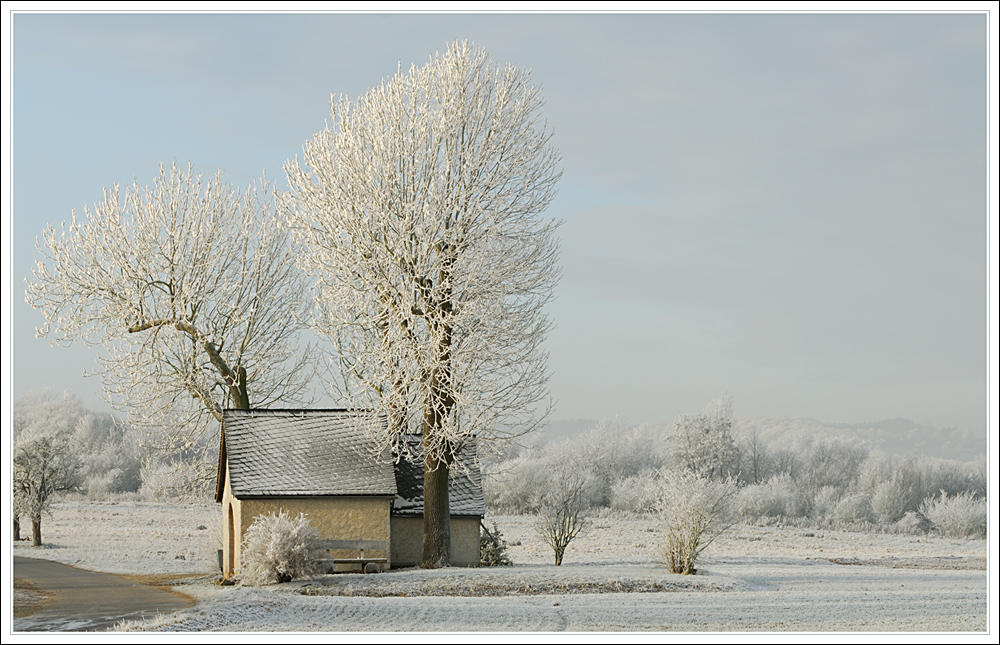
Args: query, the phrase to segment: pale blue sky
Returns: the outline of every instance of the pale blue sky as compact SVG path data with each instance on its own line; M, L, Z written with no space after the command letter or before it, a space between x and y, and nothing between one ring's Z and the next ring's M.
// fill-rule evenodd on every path
M330 93L360 94L398 68L422 63L453 40L468 38L498 60L530 67L547 100L544 112L563 157L565 175L549 215L561 218L563 278L549 311L557 326L548 341L557 418L595 418L620 414L632 421L664 422L701 408L725 389L732 393L736 415L795 415L836 423L898 418L977 431L986 428L987 240L987 21L984 14L641 15L88 14L14 14L12 36L13 396L38 387L68 388L97 406L99 382L79 375L94 364L92 348L51 348L32 333L42 318L23 302L23 286L37 255L33 243L44 227L94 203L113 182L150 182L161 163L190 162L207 175L220 166L230 181L246 185L262 173L284 185L282 166L328 118Z

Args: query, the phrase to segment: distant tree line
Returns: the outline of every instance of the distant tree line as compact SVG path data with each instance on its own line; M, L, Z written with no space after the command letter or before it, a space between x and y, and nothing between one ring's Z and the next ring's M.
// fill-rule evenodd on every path
M200 445L180 449L168 441L171 434L169 428L134 427L109 413L91 410L69 390L61 393L44 390L27 392L14 402L12 432L12 482L13 540L21 540L22 522L31 523L33 544L41 545L41 521L56 499L69 495L95 500L134 498L168 500L207 499L209 491L200 464L205 451L218 451L214 446Z
M985 455L969 463L923 456L890 456L875 450L861 439L806 438L791 448L771 450L755 431L740 435L733 431L731 398L725 394L700 413L679 416L665 436L658 436L647 426L630 427L621 420L603 420L577 437L515 449L502 458L484 464L487 511L498 514L530 512L545 516L547 502L569 481L582 490L583 514L601 511L663 512L667 482L683 480L676 475L684 472L699 480L733 485L729 509L734 520L762 524L785 524L854 530L872 530L918 534L933 531L955 536L986 537L987 464Z

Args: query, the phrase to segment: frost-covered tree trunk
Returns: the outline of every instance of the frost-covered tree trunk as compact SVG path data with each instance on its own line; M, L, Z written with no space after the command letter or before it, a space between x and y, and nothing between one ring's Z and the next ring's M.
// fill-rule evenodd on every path
M301 401L311 378L310 351L299 343L306 312L306 283L294 264L298 253L283 222L276 217L273 191L266 181L241 193L222 179L221 171L208 181L176 166L161 171L152 186L115 186L82 218L45 231L37 247L42 255L26 294L26 301L45 315L45 324L37 333L64 345L80 340L101 347L98 359L105 398L117 409L126 410L133 427L172 431L166 443L179 452L206 445L199 440L208 428L216 428L223 408L265 407L276 402L287 405Z
M438 568L450 565L451 546L450 506L448 484L450 468L448 464L439 461L433 465L425 463L424 490L424 529L421 564L425 568Z
M449 487L449 475L453 452L449 447L439 451L431 440L425 440L423 445L425 457L424 494L424 531L421 564L423 568L438 568L450 565L451 537ZM452 414L455 402L450 393L452 370L451 352L452 330L449 322L438 322L433 328L438 339L438 364L431 369L427 379L428 399L426 403L423 437L432 439ZM451 302L449 289L439 307L450 312ZM448 261L442 270L442 283L452 263Z
M548 414L547 357L540 347L551 325L542 311L558 278L556 223L539 217L555 195L559 157L539 116L542 100L527 71L493 63L483 51L458 42L423 66L398 73L353 102L344 97L334 101L332 123L304 146L302 165L297 159L286 166L291 191L286 211L306 250L299 259L303 269L317 277L315 325L333 341L338 353L340 378L334 385L338 396L348 407L375 408L384 413L384 423L370 429L378 452L390 451L409 460L406 434L421 434L425 472L424 566L448 564L449 524L447 477L457 451L475 437L484 448L490 440L513 437L536 428Z

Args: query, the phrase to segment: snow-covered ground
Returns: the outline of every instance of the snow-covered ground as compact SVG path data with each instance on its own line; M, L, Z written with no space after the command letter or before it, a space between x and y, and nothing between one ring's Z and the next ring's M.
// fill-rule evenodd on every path
M571 544L561 567L552 566L552 552L535 534L532 516L493 517L510 546L514 567L489 569L401 570L375 575L343 574L255 589L215 586L220 513L218 505L66 502L55 505L53 516L42 525L46 547L15 546L16 555L46 558L93 570L134 574L202 574L184 578L176 589L199 600L197 606L140 627L173 631L496 631L748 631L771 630L803 632L857 631L946 632L996 632L996 612L988 618L988 591L995 580L987 574L987 541L776 527L737 526L710 546L699 562L699 576L670 575L657 561L659 533L655 518L612 515L593 518L590 530Z

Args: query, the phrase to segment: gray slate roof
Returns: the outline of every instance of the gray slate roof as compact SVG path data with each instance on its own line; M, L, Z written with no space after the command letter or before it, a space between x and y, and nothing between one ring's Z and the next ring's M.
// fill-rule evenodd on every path
M377 421L373 412L342 410L263 410L224 410L217 501L221 501L223 469L228 464L232 493L239 498L283 496L380 495L394 496L392 515L400 516L420 516L423 512L423 462L419 436L408 440L409 450L417 456L412 463L404 460L395 463L389 458L378 458L370 452L371 443L365 433L365 425ZM449 500L451 514L459 516L485 516L481 475L476 458L476 444L470 443L460 449L450 473Z
M481 474L476 457L476 448L474 443L463 446L458 452L456 458L457 465L452 466L449 473L449 500L450 514L454 516L485 516L485 510ZM414 437L408 441L409 449L417 456L412 463L402 459L395 467L395 476L397 493L393 506L392 514L396 516L421 516L423 512L423 451L420 445L419 437Z
M376 459L369 450L370 442L364 433L364 424L374 421L372 413L363 411L327 410L296 411L278 410L224 410L223 415L224 449L226 453L233 495L240 497L311 495L395 495L396 487L392 464L388 459Z

